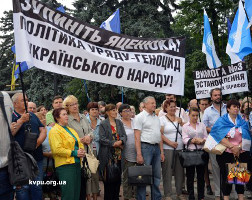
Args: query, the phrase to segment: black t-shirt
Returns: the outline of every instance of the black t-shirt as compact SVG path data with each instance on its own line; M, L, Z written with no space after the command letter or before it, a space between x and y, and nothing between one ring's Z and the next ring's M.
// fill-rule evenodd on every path
M40 131L39 129L40 127L44 127L43 125L38 118L34 113L29 112L30 116L31 132L33 133L37 133L39 138ZM18 132L17 132L15 136L15 140L18 142L22 149L23 149L25 138L25 127L27 123L28 122L24 123L23 124L20 128ZM35 157L33 158L37 161L43 160L42 144L33 152L27 152L30 153ZM14 111L12 115L12 122L17 122L17 120L21 118L21 115L15 111Z

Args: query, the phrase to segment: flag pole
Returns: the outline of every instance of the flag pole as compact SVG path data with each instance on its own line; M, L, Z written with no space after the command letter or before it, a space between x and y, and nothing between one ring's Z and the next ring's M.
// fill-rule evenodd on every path
M27 104L26 103L25 92L23 78L23 74L21 68L21 64L19 64L19 73L21 84L22 91L23 95L24 102L26 113L28 113Z

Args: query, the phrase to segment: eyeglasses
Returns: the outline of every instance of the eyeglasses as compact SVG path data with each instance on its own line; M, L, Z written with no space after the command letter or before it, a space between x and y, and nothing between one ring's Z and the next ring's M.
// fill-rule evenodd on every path
M69 104L69 106L72 106L70 107L75 106L80 105L77 103L72 103L74 104Z

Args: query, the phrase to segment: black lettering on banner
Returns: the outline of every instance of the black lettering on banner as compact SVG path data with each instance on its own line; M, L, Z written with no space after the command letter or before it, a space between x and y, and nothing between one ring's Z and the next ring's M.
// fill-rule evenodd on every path
M57 34L59 31L57 29L53 28L51 29L54 31L52 41L55 41Z
M69 37L69 41L68 45L71 46L76 47L75 38L70 36L67 37Z
M91 69L91 73L94 73L94 71L97 75L98 73L98 67L101 63L102 62L98 62L94 61Z
M162 88L163 84L163 76L161 74L157 74L157 79L155 85L156 88L159 84L160 88Z
M58 65L61 65L63 58L63 57L66 52L67 51L64 51L60 50L60 54L58 62Z
M78 40L78 44L77 48L83 48L85 51L85 48L81 40Z
M156 56L154 55L149 55L149 64L154 65L156 61Z
M39 52L40 47L38 46L33 45L33 52L32 50L33 54L33 58L39 59L38 50Z
M112 52L109 50L105 50L106 56L109 57L113 58Z
M20 25L21 29L22 29L26 30L26 19L22 16L20 16Z
M124 68L122 66L118 66L117 70L116 71L116 78L120 79L121 78L122 78L124 72Z
M174 71L176 71L180 72L180 59L175 59L175 62Z
M124 58L124 60L129 60L129 54L127 53L121 52L121 53Z
M128 73L127 80L129 80L133 81L135 75L135 71L137 70L130 68Z
M146 71L143 72L142 81L144 84L145 80L146 79L147 79L149 75L150 74Z
M108 74L108 76L111 76L113 69L113 68L117 68L117 66L112 64L110 67Z
M98 47L96 47L96 51L99 52L97 53L101 55L103 53L103 49L102 49Z
M45 33L46 26L41 24L38 24L37 27L36 32L35 30L34 36L38 36L38 35L40 31L40 26L41 28L40 38L43 38Z
M68 40L68 38L67 34L60 32L59 41L59 43L67 44Z
M28 42L29 49L29 53L32 54L32 44Z
M103 63L101 66L100 71L101 76L102 75L106 75L108 72L109 68L109 64L107 63Z
M138 62L140 62L140 58L139 60L140 54L134 54L137 61Z
M77 65L78 60L80 62L82 62L82 58L78 56L74 58L73 65L73 69L78 70L82 67L81 66L80 64Z
M154 84L155 82L155 74L153 72L149 74L149 82L150 84Z
M161 67L163 67L166 71L166 67L168 63L168 57L165 56L163 60L162 59L162 63Z
M115 59L118 60L124 61L121 54L119 53L121 52L114 52Z
M71 68L73 57L73 55L65 54L63 62L63 65L61 65L65 67L67 65L68 68Z
M43 48L41 50L40 60L43 61L44 57L48 56L49 54L49 49Z
M47 27L47 29L45 38L47 41L50 35L51 27Z
M142 55L142 56L144 63L149 64L148 60L147 55Z
M89 47L92 52L95 52L95 46L93 46L89 44L88 45Z
M82 67L82 71L89 71L90 70L90 66L91 65L87 64L87 59L84 59L84 61Z
M134 81L138 81L141 82L141 70L138 70L135 77Z
M48 60L48 63L52 63L51 62L56 65L57 63L57 51L52 51Z
M162 56L160 55L157 56L156 65L159 66L160 66L162 61Z
M34 27L34 23L31 21L27 21L27 32L30 34L34 33L33 32Z

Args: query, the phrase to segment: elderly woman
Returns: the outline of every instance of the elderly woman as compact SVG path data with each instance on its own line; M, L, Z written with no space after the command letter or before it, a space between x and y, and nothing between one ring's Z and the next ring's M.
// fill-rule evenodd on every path
M56 123L49 133L49 142L55 163L55 168L60 182L65 184L60 185L61 191L61 200L79 200L80 195L81 173L81 160L85 155L83 144L82 144L78 135L75 130L67 126L68 122L68 118L67 111L63 108L58 108L53 111L53 116Z
M94 138L93 142L92 143L93 147L93 151L94 155L98 155L100 143L99 145L99 130L100 122L101 122L99 118L98 103L96 102L89 102L87 106L88 114L87 118L93 132ZM87 185L87 198L88 200L91 199L91 194L93 194L93 199L96 200L99 192L99 175L97 170L96 174L92 174L91 178Z
M80 141L83 143L85 151L87 154L89 150L88 145L91 145L93 137L93 133L88 121L85 115L79 113L79 107L78 100L75 96L71 95L70 95L65 98L63 102L63 107L67 110L69 121L68 119L68 123L69 127L73 128L78 134L80 138ZM86 192L89 193L89 191L86 191L86 186L89 184L84 181L86 180L81 180L81 190L80 199L86 199ZM90 182L90 180L87 181Z
M108 104L105 108L106 115L106 119L102 121L99 128L100 144L100 148L99 152L98 157L100 161L100 167L99 165L100 172L103 177L104 187L104 200L119 200L119 196L121 181L121 160L123 160L123 148L127 138L123 124L120 120L116 119L117 115L116 106L113 104ZM116 177L114 181L109 180L108 173L108 169L109 163L114 160L118 167L119 172Z
M222 155L217 155L216 158L220 168L221 172L222 184L221 186L224 197L224 200L228 200L232 189L232 185L227 183L227 174L226 163L235 163L235 157L237 157L240 162L244 163L248 163L248 169L251 169L251 163L252 165L250 153L251 142L251 138L248 125L246 121L242 119L242 118L239 114L240 103L236 100L231 99L227 103L227 109L228 113L219 118L212 128L210 133L206 141L206 145L210 150L213 148L219 143L227 147L225 151ZM238 199L240 200L244 199L244 185L235 185L235 188L238 195Z
M172 175L174 170L175 182L177 197L181 200L186 200L182 192L183 180L184 174L184 170L179 161L178 152L183 149L182 132L182 128L183 123L181 118L176 117L175 112L176 114L176 103L172 100L166 100L163 105L163 111L167 115L160 117L161 131L163 143L164 154L165 158L161 165L162 169L163 183L165 199L167 200L171 200L172 188ZM173 162L174 166L171 166ZM172 152L175 151L175 153ZM175 158L172 157L175 156Z
M190 145L188 147L189 150L194 150L196 149L195 144L197 147L197 149L202 149L206 139L208 135L204 123L200 122L198 122L199 110L198 108L194 107L193 107L189 109L189 117L190 121L183 125L182 132L182 134L184 145L187 145L188 141L191 139ZM204 175L205 165L201 165L197 166L191 166L186 168L187 184L187 188L189 195L189 200L195 200L194 191L194 181L195 169L197 173L197 182L198 200L203 200L204 198L204 186L205 184L204 179Z
M130 186L128 184L128 167L136 165L136 158L135 139L133 125L132 112L131 107L127 104L122 104L119 108L119 113L121 116L121 120L123 123L125 131L127 136L127 140L125 144L124 150L124 154L125 156L123 162L124 162L123 177L123 195L125 200L134 198L136 195L136 187Z

